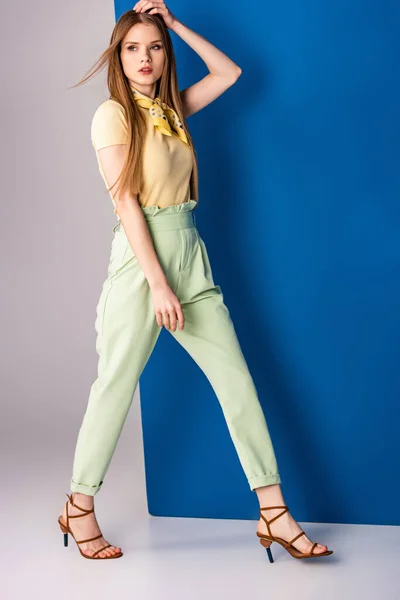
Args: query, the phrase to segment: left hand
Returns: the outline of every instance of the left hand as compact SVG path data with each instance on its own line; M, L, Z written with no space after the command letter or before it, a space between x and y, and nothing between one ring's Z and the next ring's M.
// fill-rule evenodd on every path
M148 14L154 14L158 13L162 16L166 26L171 29L177 21L176 17L170 11L162 0L139 0L134 6L132 10L142 13L152 7Z

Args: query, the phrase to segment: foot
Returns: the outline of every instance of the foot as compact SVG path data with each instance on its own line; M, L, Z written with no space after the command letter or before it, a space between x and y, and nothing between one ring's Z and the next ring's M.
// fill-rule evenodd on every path
M69 527L77 541L92 538L101 533L96 517L94 512L86 515L83 511L76 507L68 500L68 516L82 515L82 518L74 518L69 520ZM79 544L79 548L90 557L100 548L108 544L103 536L97 539L83 544ZM93 506L93 500L89 497L85 495L79 495L79 499L75 497L75 494L70 494L72 498L80 506L86 510L90 510ZM103 558L117 554L121 552L121 548L112 545L96 554L95 558ZM64 503L61 520L66 527L67 522L66 507Z
M303 531L297 522L293 518L287 510L286 512L272 523L269 526L272 536L281 538L288 542ZM305 554L308 554L311 550L313 544L306 535L302 535L292 544L296 549ZM269 521L276 516L282 513L284 509L280 508L278 509L270 509L261 511L265 518ZM264 520L260 517L257 529L258 532L264 535L269 535L267 525ZM319 544L313 549L313 554L319 554L324 552L327 550L327 546Z

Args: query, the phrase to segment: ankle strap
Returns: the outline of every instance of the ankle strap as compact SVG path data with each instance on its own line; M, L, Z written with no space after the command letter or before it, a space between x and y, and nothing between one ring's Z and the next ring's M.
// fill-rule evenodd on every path
M83 515L77 514L79 515L68 515L69 518L75 518L84 516L93 512L94 512L94 507L93 507L90 509L86 509L79 506L73 501L72 496L73 495L66 494L70 501L72 506L73 506L84 512L84 514Z
M269 536L273 538L270 528L270 524L276 520L281 516L287 512L288 512L288 507L286 506L269 506L271 507L262 508L260 509L260 515L262 519L263 519L267 526ZM262 510L265 510L269 508L275 508L280 508L284 509L283 511L274 517L270 520L267 520L265 516L261 513Z

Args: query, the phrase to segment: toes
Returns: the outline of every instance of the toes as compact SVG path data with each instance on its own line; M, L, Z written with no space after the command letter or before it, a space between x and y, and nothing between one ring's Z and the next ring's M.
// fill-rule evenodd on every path
M95 558L104 558L112 556L118 553L120 553L121 549L112 546L105 549L98 553Z

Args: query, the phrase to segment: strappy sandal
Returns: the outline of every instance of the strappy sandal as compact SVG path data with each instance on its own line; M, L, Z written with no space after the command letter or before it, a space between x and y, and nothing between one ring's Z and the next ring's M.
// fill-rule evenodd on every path
M266 548L270 563L274 562L270 548L270 546L274 541L280 544L295 558L299 559L306 558L328 556L334 552L330 549L320 553L315 553L313 552L318 543L314 543L309 553L303 553L301 552L293 546L293 541L294 542L303 535L306 535L304 531L297 535L289 542L281 538L273 536L270 529L270 524L288 511L288 506L269 506L271 507L260 508L260 516L265 522L267 526L269 535L262 534L257 531L256 533L260 540L259 539L261 545ZM262 513L263 510L272 509L277 509L282 508L285 510L270 520L267 520Z
M84 540L77 541L69 527L69 519L86 516L94 511L94 507L88 510L80 507L75 503L70 495L66 494L69 500L66 503L66 510L67 522L65 525L62 520L62 515L57 519L64 536L64 547L68 546L68 534L69 532L75 541L82 556L89 559L110 559L122 557L122 552L115 553L114 555L101 557L97 555L103 550L113 545L112 544L108 544L97 550L91 555L86 554L80 549L79 544L93 541L102 537L102 533L92 538ZM71 515L68 514L68 502L70 501L72 505L82 511L83 511L83 514Z

